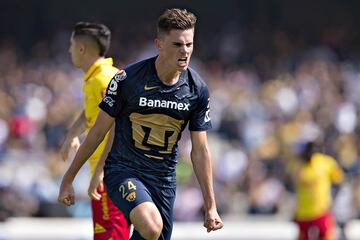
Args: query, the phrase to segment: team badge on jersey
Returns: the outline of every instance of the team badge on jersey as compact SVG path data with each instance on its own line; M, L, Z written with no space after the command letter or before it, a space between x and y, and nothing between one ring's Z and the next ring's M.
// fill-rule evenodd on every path
M114 77L116 81L124 81L122 80L126 79L127 75L125 71L123 70L121 70L117 72Z
M135 200L136 198L136 192L131 192L131 194L130 192L126 198L127 201L131 202Z

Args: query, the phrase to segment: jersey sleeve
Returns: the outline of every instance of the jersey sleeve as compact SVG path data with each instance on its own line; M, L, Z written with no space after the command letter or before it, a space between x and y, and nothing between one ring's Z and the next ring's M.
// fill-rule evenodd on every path
M117 73L116 73L109 83L104 96L102 100L99 105L100 108L112 117L116 118L124 105L124 98L123 98L126 73L124 70L121 70Z
M327 158L329 165L330 178L332 182L332 183L337 184L341 183L343 179L343 172L342 170L336 161L336 160L329 156L328 155L328 160Z
M212 128L210 114L210 99L208 87L206 85L202 87L198 101L198 103L196 108L192 113L192 115L189 122L189 130L192 131L203 131L208 130Z

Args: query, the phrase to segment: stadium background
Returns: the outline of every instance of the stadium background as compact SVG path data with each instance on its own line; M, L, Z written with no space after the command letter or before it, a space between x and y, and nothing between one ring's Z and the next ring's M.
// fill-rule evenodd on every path
M201 73L209 85L212 98L212 118L214 129L208 134L214 162L215 189L219 211L226 221L235 222L245 219L263 219L270 224L275 218L285 224L290 223L294 206L294 189L291 172L297 161L296 156L305 142L320 136L324 139L324 151L336 158L346 172L346 178L334 202L334 211L339 224L356 221L360 216L360 146L359 142L360 68L359 1L308 1L262 0L244 1L150 1L43 1L1 0L0 17L0 219L4 221L4 225L21 217L63 218L87 219L90 214L86 191L89 177L85 168L75 182L78 204L68 209L56 203L59 182L68 164L60 161L57 152L66 128L81 109L81 82L82 72L72 67L68 53L70 30L76 21L96 21L105 23L113 30L112 43L109 56L113 56L118 67L154 54L153 42L156 18L166 7L186 7L198 16L194 53L191 65ZM202 221L202 198L190 166L189 153L189 139L186 132L181 144L182 156L178 168L178 189L174 220L178 223Z

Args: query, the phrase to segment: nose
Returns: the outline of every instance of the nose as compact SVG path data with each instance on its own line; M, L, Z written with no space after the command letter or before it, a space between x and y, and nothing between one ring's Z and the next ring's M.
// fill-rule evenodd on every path
M183 54L187 54L189 52L189 48L185 45L184 45L180 48L180 52Z

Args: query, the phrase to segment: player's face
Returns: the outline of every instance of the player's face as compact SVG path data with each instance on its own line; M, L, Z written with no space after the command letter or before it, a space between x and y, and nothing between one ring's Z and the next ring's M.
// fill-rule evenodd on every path
M72 63L73 63L75 67L80 67L81 59L81 47L79 43L74 39L73 34L72 35L70 39L70 45L69 50L68 50L71 56Z
M189 29L187 30L171 30L169 34L166 34L158 39L157 40L157 45L159 52L159 57L165 59L167 64L169 68L179 71L186 70L189 64L190 58L192 54L193 50L194 29Z

